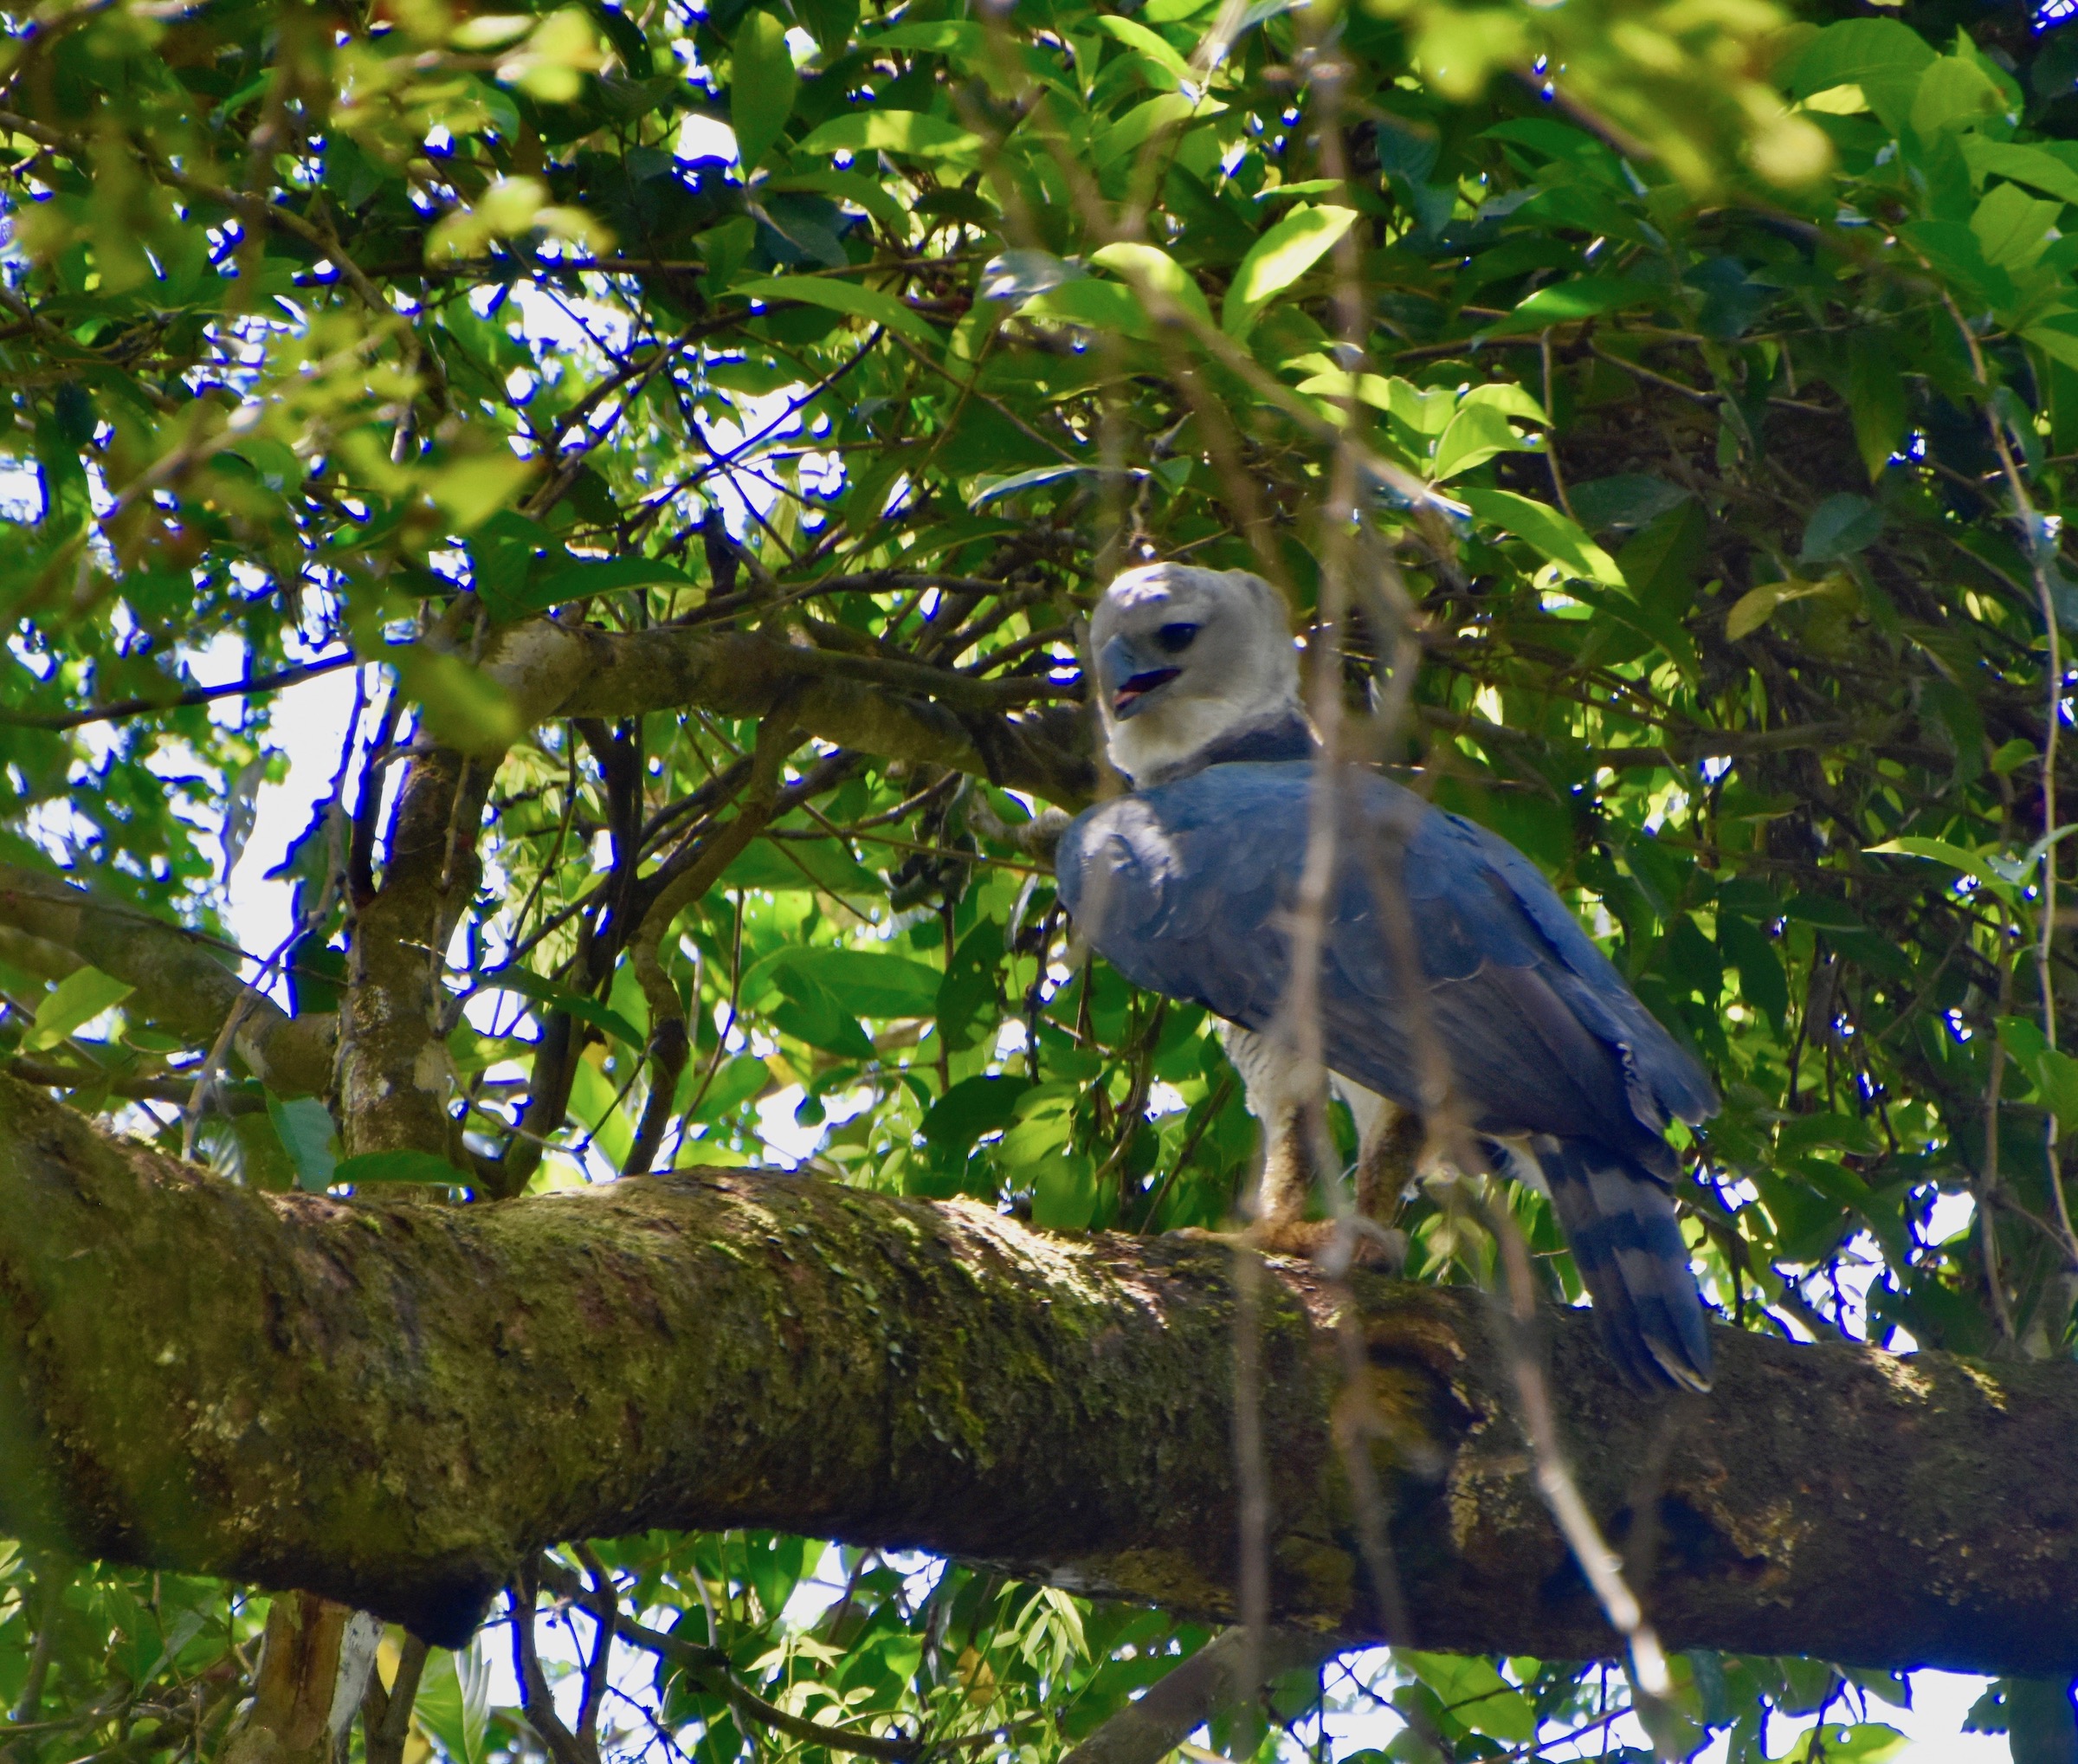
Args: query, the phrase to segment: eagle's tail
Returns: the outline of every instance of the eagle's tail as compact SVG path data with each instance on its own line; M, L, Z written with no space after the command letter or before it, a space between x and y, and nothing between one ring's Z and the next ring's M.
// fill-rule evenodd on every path
M1593 1140L1538 1135L1530 1141L1575 1261L1588 1290L1608 1351L1634 1384L1707 1391L1711 1383L1711 1358L1703 1308L1667 1186L1635 1161Z

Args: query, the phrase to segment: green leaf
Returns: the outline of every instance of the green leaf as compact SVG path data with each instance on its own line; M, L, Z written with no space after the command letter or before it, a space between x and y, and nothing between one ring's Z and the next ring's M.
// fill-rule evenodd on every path
M1539 288L1524 300L1506 317L1481 332L1481 338L1500 337L1541 330L1552 326L1569 323L1660 300L1664 294L1663 284L1641 278L1621 276L1588 276Z
M414 1715L436 1740L451 1764L483 1764L489 1707L490 1670L480 1641L472 1641L468 1647L453 1654L444 1650L432 1651L425 1663L413 1709Z
M585 559L548 572L511 592L484 591L481 597L493 618L501 624L593 595L636 588L693 586L690 578L681 569L658 559L636 556L602 559Z
M1427 1653L1396 1648L1394 1660L1407 1668L1434 1691L1451 1717L1475 1733L1516 1745L1526 1745L1534 1739L1537 1728L1534 1709L1522 1693L1507 1683L1489 1660L1478 1657Z
M584 1128L599 1153L616 1171L623 1166L634 1140L634 1128L617 1099L621 1085L609 1076L593 1057L580 1057L575 1062L568 1105L568 1115Z
M2070 142L2026 144L1994 140L1975 132L1962 137L1961 150L1973 177L1980 180L1994 175L2011 179L2066 203L2078 203L2078 157Z
M806 154L881 152L914 158L941 161L973 170L979 165L984 145L979 137L928 113L902 110L867 109L847 113L820 125L799 142L795 152Z
M1511 417L1519 418L1542 429L1549 426L1550 419L1542 404L1522 386L1510 381L1492 381L1472 387L1461 399L1459 408L1488 407Z
M1131 288L1120 283L1090 278L1067 282L1026 301L1021 310L1025 317L1053 319L1096 331L1145 339L1152 333L1142 305Z
M1909 855L1946 863L1964 873L1983 876L1991 874L1989 854L1977 853L1943 839L1917 836L1906 836L1864 848L1864 855Z
M1133 48L1160 67L1178 85L1193 81L1195 77L1183 55L1154 30L1134 20L1105 13L1092 21L1097 29Z
M731 117L743 171L746 175L757 168L779 137L791 113L799 82L786 36L787 25L774 14L761 9L750 11L739 24L732 44L733 70L730 84Z
M1765 625L1781 606L1812 598L1843 598L1854 594L1853 584L1844 576L1836 572L1814 580L1794 578L1760 584L1740 597L1729 611L1725 631L1728 639L1736 642Z
M1949 55L1937 58L1922 71L1913 94L1909 119L1913 132L1926 139L1946 131L1970 127L1998 115L2006 101L1997 85L1970 58Z
M895 48L944 54L968 62L978 59L984 53L986 36L982 25L965 21L940 20L923 23L901 24L868 38L860 46L868 50Z
M1032 1201L1032 1222L1044 1230L1081 1231L1088 1229L1095 1215L1098 1199L1093 1160L1087 1153L1061 1152L1038 1163Z
M999 967L1004 953L1003 927L995 919L984 917L958 942L934 998L933 1011L947 1046L958 1052L973 1045L978 1037L994 1028Z
M758 278L738 283L730 293L765 301L794 301L860 318L896 332L935 350L944 339L926 320L893 294L847 281L817 277L788 276Z
M416 1149L398 1149L354 1155L339 1161L332 1174L332 1184L359 1187L386 1183L408 1183L467 1186L474 1179L436 1153Z
M1987 262L2016 274L2023 274L2040 260L2055 235L2063 205L2061 202L2038 200L2028 196L2013 183L1995 184L1978 204L1969 223Z
M1875 113L1894 134L1905 126L1920 76L1937 58L1937 51L1904 24L1888 18L1856 18L1827 26L1797 55L1786 71L1786 87L1797 99L1842 86L1859 86Z
M777 982L785 973L801 974L828 990L851 1015L880 1018L931 1016L934 1013L943 975L939 971L899 955L849 948L801 947L781 949L758 963L744 979L745 996L754 996L757 985Z
M1121 275L1135 286L1136 294L1142 286L1162 295L1210 328L1211 316L1208 303L1196 281L1166 253L1152 246L1131 242L1108 244L1092 254L1092 262Z
M778 1084L765 1060L747 1050L727 1060L716 1070L696 1108L693 1101L700 1086L703 1075L690 1063L681 1078L677 1104L688 1111L688 1119L696 1123L712 1122L729 1115Z
M511 455L484 455L461 458L436 469L425 480L427 493L461 532L470 533L507 507L533 475L536 467Z
M681 1083L682 1102L691 1111L690 1118L696 1122L711 1122L730 1115L777 1084L764 1059L745 1051L726 1061L716 1072L697 1108L692 1108L692 1098L700 1082L690 1065Z
M2040 1025L2030 1019L2009 1016L1997 1019L2000 1042L2033 1081L2039 1098L2057 1117L2060 1123L2078 1126L2078 1059L2049 1046Z
M337 1179L339 1159L336 1124L326 1103L313 1096L281 1100L270 1093L267 1096L267 1112L277 1134L297 1171L297 1186L307 1192L324 1192Z
M761 187L773 193L802 191L823 194L855 204L896 238L908 239L913 229L908 210L882 182L855 171L826 168L767 176Z
M1455 491L1480 521L1507 530L1576 578L1619 588L1626 585L1613 559L1563 514L1533 500L1504 490L1474 486Z
M1249 335L1262 307L1299 280L1346 231L1356 218L1356 210L1336 206L1300 204L1261 236L1238 265L1222 307L1221 325L1225 333L1240 339Z
M1534 450L1536 443L1516 433L1501 410L1490 403L1468 404L1462 405L1438 441L1430 472L1434 481L1443 481L1505 451Z
M1385 382L1386 408L1394 419L1417 436L1438 437L1455 418L1458 404L1454 393L1446 388L1421 389L1395 376Z
M1785 1023L1789 1003L1787 976L1772 940L1758 926L1728 913L1719 913L1716 939L1721 955L1737 972L1741 998L1780 1030Z
M725 870L716 887L721 889L748 889L775 893L819 890L851 898L875 898L886 893L883 880L849 856L838 840L786 841L759 839L745 849Z
M969 498L969 507L978 509L989 502L1068 477L1100 472L1100 467L1067 462L1033 468L997 478L978 479L977 487Z
M1858 449L1871 481L1877 479L1904 441L1907 414L1907 383L1905 368L1888 331L1866 326L1858 327L1848 340L1848 391Z
M65 978L37 1005L31 1028L22 1042L23 1051L42 1051L61 1044L82 1025L131 997L135 988L92 966L83 966Z
M1880 536L1884 524L1882 511L1865 498L1851 493L1840 493L1827 498L1814 511L1805 525L1799 563L1833 562L1866 548Z
M1405 384L1375 374L1355 374L1336 368L1312 374L1295 388L1303 394L1326 398L1345 399L1353 398L1381 410L1392 410L1392 386Z
M762 992L775 988L780 996L777 1003L767 1002L765 1014L772 1026L811 1047L862 1062L873 1058L874 1049L858 1022L862 1006L850 998L842 998L803 968L783 965L754 976Z
M618 1012L601 1000L571 990L526 970L510 967L489 971L478 979L475 991L499 990L525 997L606 1031L633 1050L641 1050L646 1044L646 1037Z
M1092 156L1100 170L1135 152L1162 132L1196 117L1206 117L1223 111L1226 106L1206 97L1195 100L1182 93L1169 93L1152 98L1133 108L1097 137Z
M1911 223L1897 228L1898 236L1921 255L1933 272L1963 296L1966 304L1977 309L2010 307L2017 297L2014 285L2006 269L1988 262L1975 232L1965 223L1936 220Z
M1708 520L1700 505L1691 497L1678 495L1669 505L1662 507L1623 544L1616 560L1631 594L1639 605L1677 622L1694 600L1697 574L1707 554ZM1571 499L1576 514L1582 514L1580 491L1575 489Z
M2024 329L2022 335L2054 360L2078 371L2078 313L2054 313Z
M1884 1764L1911 1744L1905 1734L1882 1723L1862 1723L1851 1726L1826 1725L1810 1729L1781 1759L1778 1764L1817 1764L1817 1760L1840 1761L1840 1764Z
M1012 1076L978 1076L958 1082L926 1113L920 1131L932 1147L964 1153L984 1135L1006 1129L1016 1118L1019 1101L1031 1087L1028 1080Z
M502 753L522 733L516 705L503 684L460 656L413 644L391 649L402 686L419 708L424 727L438 739L465 752L487 757Z
M1017 1100L1016 1119L1004 1136L1000 1150L1002 1160L1014 1179L1057 1155L1067 1145L1073 1132L1074 1115L1083 1088L1074 1082L1057 1081L1033 1087Z

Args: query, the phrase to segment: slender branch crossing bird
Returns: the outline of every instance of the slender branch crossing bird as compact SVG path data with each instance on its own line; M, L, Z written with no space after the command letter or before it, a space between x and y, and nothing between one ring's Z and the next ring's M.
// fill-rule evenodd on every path
M1089 944L1139 986L1203 1005L1227 1023L1228 1049L1267 1138L1261 1218L1266 1234L1299 1221L1311 1182L1301 1118L1310 1104L1287 1010L1313 792L1333 789L1334 861L1320 930L1317 999L1320 1059L1358 1120L1358 1204L1372 1210L1378 1174L1443 1120L1490 1169L1533 1183L1550 1196L1616 1361L1639 1385L1707 1389L1710 1357L1703 1311L1669 1192L1676 1160L1664 1134L1670 1120L1700 1121L1718 1107L1709 1079L1639 1002L1530 861L1497 836L1365 771L1317 776L1315 743L1301 708L1295 656L1281 598L1257 576L1158 563L1120 576L1107 591L1090 624L1094 684L1111 759L1134 787L1081 816L1064 833L1055 856L1061 899Z

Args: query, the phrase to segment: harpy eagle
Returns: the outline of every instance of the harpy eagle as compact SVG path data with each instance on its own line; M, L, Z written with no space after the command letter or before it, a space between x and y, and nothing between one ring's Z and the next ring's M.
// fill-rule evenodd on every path
M1432 1077L1441 1065L1454 1118L1495 1167L1549 1193L1615 1360L1636 1383L1707 1389L1710 1358L1703 1311L1668 1191L1676 1162L1663 1134L1671 1118L1696 1122L1716 1111L1717 1098L1704 1072L1642 1005L1528 859L1500 837L1382 778L1356 772L1343 792L1319 985L1322 1055L1367 1141L1360 1172L1385 1134L1435 1103ZM1275 1032L1290 983L1290 926L1306 855L1314 754L1282 602L1253 574L1158 563L1120 575L1105 594L1089 629L1095 691L1112 760L1134 789L1082 814L1062 836L1056 856L1060 897L1089 943L1139 986L1201 1004L1229 1024L1228 1049L1270 1143L1262 1209L1267 1226L1298 1219L1308 1189L1286 1037Z

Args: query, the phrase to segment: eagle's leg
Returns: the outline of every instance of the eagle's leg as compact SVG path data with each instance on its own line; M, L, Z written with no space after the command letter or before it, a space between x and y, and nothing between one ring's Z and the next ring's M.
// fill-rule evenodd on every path
M1304 1219L1315 1175L1308 1152L1307 1111L1298 1094L1292 1053L1275 1032L1257 1033L1229 1023L1222 1026L1222 1038L1229 1059L1242 1080L1247 1107L1263 1128L1262 1166L1249 1210L1255 1218L1249 1237L1270 1253L1310 1255L1324 1234L1323 1225Z
M1315 1174L1308 1151L1308 1134L1304 1108L1285 1108L1272 1117L1259 1117L1264 1123L1263 1164L1253 1209L1259 1229L1274 1232L1302 1221L1313 1190Z
M1420 1172L1426 1140L1426 1127L1420 1116L1372 1093L1360 1093L1375 1107L1365 1108L1346 1090L1345 1094L1359 1128L1359 1148L1355 1170L1355 1205L1358 1214L1390 1227L1397 1219Z
M1262 1167L1255 1192L1249 1240L1268 1253L1313 1257L1328 1247L1345 1228L1334 1219L1310 1220L1305 1217L1317 1180L1339 1181L1338 1169L1318 1170L1313 1153L1315 1137L1306 1100L1300 1098L1290 1054L1273 1034L1261 1034L1228 1024L1222 1035L1229 1059L1242 1079L1247 1106L1263 1128ZM1375 1186L1389 1205L1397 1197L1393 1171L1404 1168L1398 1186L1410 1179L1423 1136L1415 1122L1410 1142L1403 1113L1383 1097L1336 1080L1336 1088L1349 1100L1359 1127L1358 1211L1364 1212L1365 1169L1376 1168ZM1391 1244L1382 1232L1365 1231L1353 1247L1358 1260L1394 1260Z
M1397 1269L1404 1262L1407 1239L1395 1225L1408 1193L1420 1173L1427 1137L1424 1123L1418 1115L1367 1089L1338 1077L1332 1082L1348 1107L1358 1130L1358 1146L1354 1173L1354 1203L1360 1236L1353 1248L1356 1260L1386 1262Z

